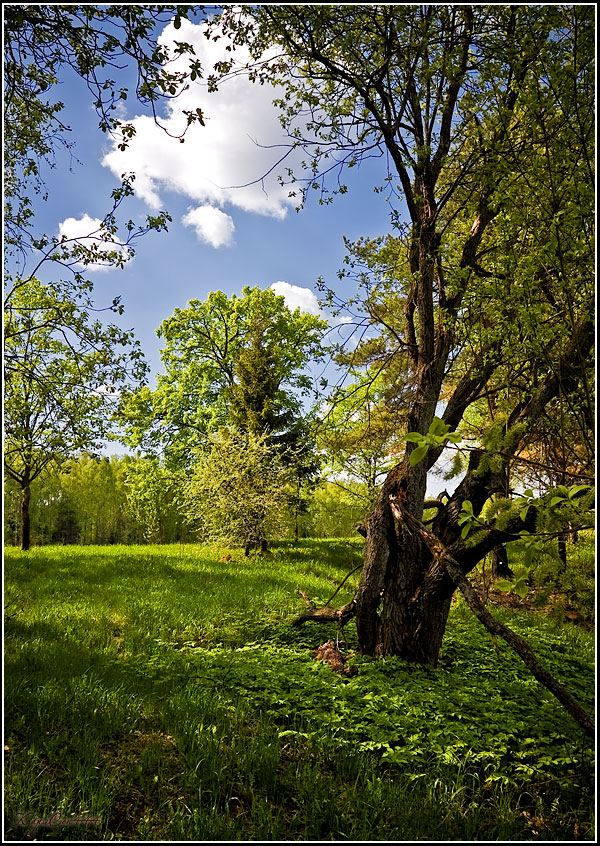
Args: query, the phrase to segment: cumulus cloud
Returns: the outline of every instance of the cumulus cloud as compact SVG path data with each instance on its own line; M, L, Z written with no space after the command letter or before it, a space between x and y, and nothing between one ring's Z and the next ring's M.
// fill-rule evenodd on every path
M321 315L321 310L314 292L309 289L282 281L274 282L270 287L278 295L284 297L287 307L292 311L298 308L302 311L315 315Z
M233 220L229 215L210 205L204 205L191 209L182 219L184 225L194 227L199 240L215 247L228 246L232 244L235 228Z
M87 263L81 262L81 266L85 265L87 270L110 270L114 265L114 257L108 257L109 253L117 253L125 262L131 258L130 249L108 232L100 219L85 214L78 218L73 217L67 218L59 224L59 237L71 242L70 249L74 258L79 256L81 252L80 248L91 251L99 261Z
M171 134L179 134L187 121L181 111L201 108L205 117L205 127L193 123L187 131L185 143L179 144L145 115L132 118L136 133L124 152L118 149L119 138L113 140L113 149L103 158L103 164L119 177L124 173L134 172L136 194L155 210L162 206L161 191L174 191L190 199L202 209L229 207L282 219L295 201L288 197L289 187L280 186L274 173L265 176L283 154L288 141L282 133L277 111L272 102L277 93L271 85L256 85L241 76L227 80L217 93L209 93L206 84L199 80L190 83L189 88L177 98L168 102L166 116L161 122ZM172 22L166 27L159 39L162 44L171 45L177 40L192 43L207 76L216 62L223 57L223 40L212 41L203 36L205 25L182 20L180 30L175 30ZM234 53L241 66L251 59L247 50L240 48ZM189 61L182 56L173 65ZM200 224L200 232L206 234L205 223ZM203 212L204 220L208 220L209 212ZM223 220L213 215L212 220Z

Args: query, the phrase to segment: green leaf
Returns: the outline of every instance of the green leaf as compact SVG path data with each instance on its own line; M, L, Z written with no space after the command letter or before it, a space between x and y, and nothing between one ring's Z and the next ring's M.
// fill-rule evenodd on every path
M520 598L525 598L528 592L528 588L526 579L518 579L515 583L512 589L514 593L516 593Z
M577 494L585 490L592 489L587 485L575 485L570 488L568 495L569 499L573 499Z
M416 432L410 432L406 434L405 439L408 442L415 443L419 443L423 441L425 437L421 434Z
M410 465L414 467L417 464L425 457L427 453L429 448L427 444L423 444L411 452L409 459Z
M429 428L429 434L435 436L441 436L446 435L450 427L444 423L442 419L436 416L431 424Z

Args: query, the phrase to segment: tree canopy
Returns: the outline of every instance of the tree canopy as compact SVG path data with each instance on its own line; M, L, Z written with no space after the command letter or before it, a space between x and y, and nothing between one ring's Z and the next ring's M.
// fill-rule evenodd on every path
M164 321L157 334L166 342L161 354L166 373L158 375L156 390L145 388L123 396L123 415L129 426L129 442L164 454L166 462L186 468L193 459L193 449L202 445L207 433L231 424L258 434L282 435L295 426L302 416L301 400L313 384L304 369L309 361L323 356L320 338L326 324L316 316L287 308L283 298L270 290L245 287L240 296L227 297L222 291L212 292L205 301L193 300Z
M25 549L29 546L29 508L30 484L52 464L58 465L81 450L94 450L114 425L113 411L120 388L130 380L138 381L144 378L146 370L139 346L132 341L131 333L90 320L87 310L57 295L56 291L34 279L14 290L10 308L5 315L5 355L4 412L5 434L4 464L7 475L19 484L23 495L22 544Z
M44 177L47 170L56 167L62 149L72 155L74 144L70 137L70 128L63 119L64 102L60 100L60 85L67 79L78 76L88 89L102 131L119 135L121 145L126 146L136 129L120 118L117 105L129 99L132 80L137 100L151 109L154 119L158 122L156 106L160 100L176 97L184 88L187 80L201 74L191 46L181 41L172 54L157 39L157 26L183 14L193 14L192 7L156 5L129 7L118 6L5 4L4 9L4 190L5 256L9 269L15 263L18 276L24 277L27 263L33 255L34 274L42 261L66 262L66 246L62 239L37 231L34 198L48 200ZM147 228L163 228L168 217L164 212L148 219L146 225L138 226L130 221L122 239L117 238L115 212L120 200L131 191L132 175L126 176L113 196L116 203L106 216L101 237L103 253L117 262L124 243L130 247ZM189 65L183 70L175 70L171 63L175 56L191 54ZM190 123L204 119L198 109L182 123L181 139ZM87 258L79 247L77 261Z

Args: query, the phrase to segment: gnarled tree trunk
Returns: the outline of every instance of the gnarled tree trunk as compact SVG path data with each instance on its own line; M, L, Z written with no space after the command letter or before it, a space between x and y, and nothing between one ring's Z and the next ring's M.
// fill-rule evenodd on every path
M367 655L398 655L406 660L436 665L455 586L447 575L436 567L429 550L419 537L398 522L390 509L389 498L391 494L400 495L409 508L410 498L406 489L406 477L401 474L402 465L390 474L366 524L367 534L362 577L356 598L356 619L360 650ZM423 497L420 506L414 510L422 512Z

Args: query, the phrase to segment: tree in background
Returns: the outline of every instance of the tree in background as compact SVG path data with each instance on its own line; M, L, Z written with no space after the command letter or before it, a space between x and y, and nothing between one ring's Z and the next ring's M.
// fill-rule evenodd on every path
M240 296L228 297L221 292L212 292L206 301L191 301L185 309L178 309L161 326L159 334L165 341L162 357L166 372L158 376L156 389L143 388L122 396L122 415L128 430L128 444L162 456L166 470L194 472L194 515L198 511L197 496L202 487L198 479L218 456L219 446L209 439L215 434L227 441L227 456L235 455L243 442L255 459L257 490L263 488L263 451L271 450L270 469L279 462L291 485L293 476L296 495L286 500L296 511L304 506L303 488L308 487L317 469L309 438L309 424L301 404L312 384L304 369L309 361L321 358L325 354L320 342L326 323L316 316L287 308L284 299L272 291L246 287ZM267 534L255 523L260 510L254 509L252 541L264 547ZM225 465L234 485L238 475L235 462L228 457ZM225 429L230 429L232 440L227 440ZM242 461L248 479L250 471Z
M369 370L359 374L354 366L355 380L337 389L323 410L323 423L319 430L319 443L324 451L328 469L334 475L341 474L341 480L348 478L360 483L368 502L372 504L375 500L378 489L394 463L402 442L401 435L403 431L402 412L397 408L392 408L387 404L380 374L374 376Z
M226 389L226 402L228 406L230 424L241 433L254 440L261 440L275 453L290 472L286 494L289 507L293 511L294 533L298 539L300 515L306 512L309 497L316 483L321 464L313 435L314 423L311 415L303 414L296 399L289 396L278 400L279 382L275 341L266 342L269 318L253 321L250 334L249 345L241 350L235 365L235 383ZM255 535L261 538L261 544L264 550L266 543L266 534L256 530Z
M362 521L370 506L370 501L366 495L362 485L349 481L343 483L323 480L312 492L305 511L300 520L300 537L337 538L356 536L356 524Z
M184 492L184 508L190 522L197 527L203 541L229 543L243 546L247 557L253 548L266 552L268 536L285 534L290 522L290 497L293 492L294 473L292 468L268 442L266 436L225 429L207 437L204 447L197 451L193 472Z
M356 618L360 648L366 654L397 655L412 661L436 664L452 597L458 583L470 597L464 578L491 549L535 531L538 508L550 503L551 495L525 510L518 497L504 499L492 520L477 522L487 501L504 488L507 463L518 456L539 419L559 396L591 401L589 376L593 342L593 243L594 21L590 6L308 6L226 7L213 29L250 48L257 64L250 68L235 68L235 51L216 73L246 72L286 88L279 102L293 144L307 151L312 172L306 180L328 201L325 173L336 171L338 191L346 191L341 171L377 154L390 163L386 182L390 198L402 198L395 219L396 233L369 284L370 306L394 287L392 306L398 327L396 358L407 371L413 394L407 418L408 443L403 457L388 475L367 522L362 582L347 614ZM497 414L479 433L460 484L423 533L421 527L428 475L474 401L501 396ZM274 45L281 48L268 58L262 54Z
M156 454L161 453L168 467L187 468L193 463L193 450L202 445L205 435L226 425L233 425L255 433L268 431L272 437L282 436L301 415L301 398L310 392L311 380L304 371L305 364L324 355L320 340L326 325L319 317L286 308L284 298L269 290L245 287L241 295L228 297L220 291L212 292L205 301L193 300L164 321L157 333L165 342L161 354L165 373L158 376L156 389L143 388L123 395L122 410L129 445Z
M100 448L101 440L114 426L113 405L121 385L131 379L139 381L144 378L146 370L138 345L132 342L131 333L90 321L87 311L58 297L52 287L44 286L34 278L14 291L10 310L5 313L4 463L6 475L17 483L21 491L21 548L27 550L30 544L30 507L31 484L51 466L58 466L82 450Z
M51 466L32 483L30 507L31 544L87 544L170 543L187 539L188 535L179 506L174 474L166 474L156 461L126 455L99 458L83 452L75 458L68 459L58 467ZM8 475L5 481L4 523L6 542L18 545L21 533L21 490Z
M125 508L127 514L137 528L139 535L138 540L150 543L172 543L185 537L184 525L186 521L181 513L181 491L184 480L181 474L166 471L157 458L153 457L146 458L138 457L127 461L124 472Z

